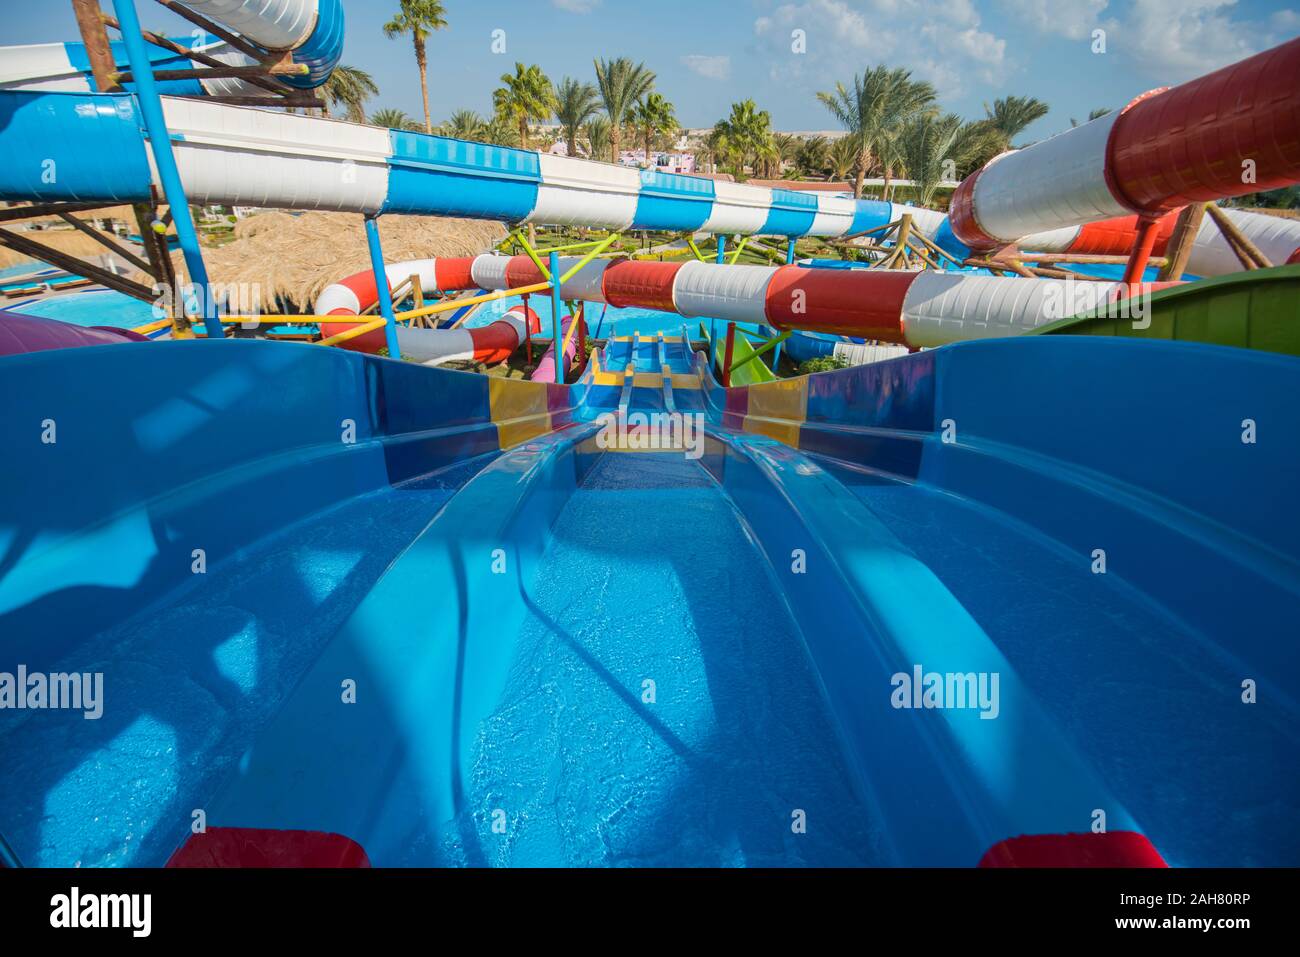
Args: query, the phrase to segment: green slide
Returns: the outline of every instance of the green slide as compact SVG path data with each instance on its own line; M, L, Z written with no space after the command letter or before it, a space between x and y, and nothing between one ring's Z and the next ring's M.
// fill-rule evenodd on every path
M763 356L751 360L736 368L732 374L730 384L734 386L741 386L764 382L772 381L778 378L766 364ZM734 339L732 360L734 365L754 355L755 347L745 333L738 328ZM719 341L717 354L719 368L714 371L720 378L721 372L720 368L724 353L724 339ZM704 339L708 339L708 329L705 323L700 323L701 334Z
M1034 334L1106 335L1193 341L1295 355L1300 354L1300 263L1230 274L1157 291L1151 295L1148 327L1135 329L1132 317L1118 316L1115 306L1108 306L1040 327Z

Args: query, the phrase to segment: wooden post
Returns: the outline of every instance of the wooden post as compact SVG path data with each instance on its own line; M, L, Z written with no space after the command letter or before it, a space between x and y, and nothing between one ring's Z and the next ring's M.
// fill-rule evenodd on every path
M112 55L99 0L72 0L77 23L83 39L97 89L101 92L118 92L122 89L116 79L117 65Z
M1185 207L1177 218L1171 238L1166 250L1166 261L1157 275L1157 281L1175 281L1180 280L1185 270L1197 235L1204 219L1206 208L1206 203L1192 203Z
M113 253L120 256L138 269L147 273L153 273L150 264L142 260L133 253L70 214L62 212L58 214L60 218Z
M412 293L415 310L422 309L425 303L422 285L418 274L412 274L408 280ZM420 317L419 322L421 326L426 328L430 326L430 317Z
M116 275L111 272L16 233L0 228L0 243L30 257L92 280L111 289L117 290L144 302L153 303L155 298L151 288Z
M893 259L901 261L905 269L911 265L908 255L908 245L911 233L912 223L912 217L910 213L906 213L901 216L895 242L895 253Z
M1210 214L1221 232L1229 242L1237 251L1240 259L1242 252L1255 263L1254 267L1247 265L1247 268L1268 268L1272 266L1271 261L1245 235L1217 205L1210 203L1205 206L1206 211ZM1243 265L1247 264L1243 258Z

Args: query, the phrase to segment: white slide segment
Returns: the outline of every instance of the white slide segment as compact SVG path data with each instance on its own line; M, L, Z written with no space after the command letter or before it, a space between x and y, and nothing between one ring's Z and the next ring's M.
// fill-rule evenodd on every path
M307 40L316 26L318 10L317 0L185 0L187 6L200 14L224 24L255 43L270 50L288 50L297 47Z
M389 132L381 128L259 109L236 109L199 99L163 98L164 116L173 135L173 151L188 195L207 203L369 213L379 213L387 197L391 148Z
M1108 135L1119 114L1114 112L1082 126L1034 145L1036 164L1005 162L1016 153L1005 153L983 169L973 187L979 224L989 235L1018 237L1054 229L1059 222L1081 223L1127 215L1129 211L1119 204L1105 187L1104 172Z
M904 297L901 320L905 341L915 347L932 347L963 340L1021 335L1041 326L1102 305L1114 298L1126 286L1118 282L1073 281L989 276L923 271L917 275Z

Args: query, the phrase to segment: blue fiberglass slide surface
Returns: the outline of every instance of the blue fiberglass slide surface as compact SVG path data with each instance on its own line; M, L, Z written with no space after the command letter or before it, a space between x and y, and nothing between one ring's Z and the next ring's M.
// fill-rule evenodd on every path
M850 865L880 862L869 815L854 795L794 621L726 497L701 466L678 455L609 453L597 461L560 513L541 563L505 689L493 714L482 724L465 807L437 843L442 862L522 866L565 865L697 866ZM507 809L508 836L493 834L491 814L495 808ZM794 809L807 813L807 834L791 831ZM654 702L644 702L646 681L654 681Z
M331 830L358 839L376 866L845 865L883 862L885 853L871 814L861 801L799 631L729 497L700 464L675 453L574 453L576 439L555 433L506 452L459 491L344 625L276 717L208 805L210 824ZM357 679L357 704L341 708L337 689L343 676ZM488 571L500 547L503 575ZM794 830L799 811L807 833Z
M50 667L52 671L103 672L106 702L102 718L71 723L57 710L12 712L0 726L0 764L8 781L23 785L0 789L0 819L5 837L28 866L159 866L185 837L192 808L201 807L342 623L392 561L490 455L464 461L403 484L370 492L298 521L210 567L207 574L160 597L137 614L70 649Z
M1113 575L1099 576L1062 546L986 506L919 484L906 483L822 460L880 521L936 575L1004 653L1088 764L1096 767L1168 862L1177 866L1289 866L1300 843L1300 823L1293 814L1295 729L1284 713L1242 707L1238 693L1243 665Z

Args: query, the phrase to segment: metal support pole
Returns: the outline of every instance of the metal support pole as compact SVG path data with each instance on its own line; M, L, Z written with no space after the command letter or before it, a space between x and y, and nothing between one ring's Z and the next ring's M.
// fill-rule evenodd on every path
M716 367L717 357L716 319L710 319L709 332L709 360L711 369ZM725 265L726 259L726 236L718 233L717 240L716 263Z
M384 330L389 357L395 359L401 359L400 348L397 333L397 322L394 311L391 290L388 282L378 225L378 216L369 213L365 218L365 226L370 257L379 299L380 313L385 320Z
M778 339L774 347L771 367L774 374L778 370L781 348L785 338L790 334L786 333L785 337ZM793 236L789 238L786 256L786 262L788 265L794 263L796 255L796 240Z
M134 0L113 0L136 89L136 96L145 124L151 149L171 212L184 257L192 279L199 286L206 333L209 339L224 339L224 331L217 310L197 234L174 155L168 130Z
M549 255L549 272L552 284L551 292L552 300L553 328L553 337L555 354L556 380L557 384L563 384L565 376L565 366L563 353L564 345L561 330L561 315L562 309L560 275L559 268L559 252L552 251Z

